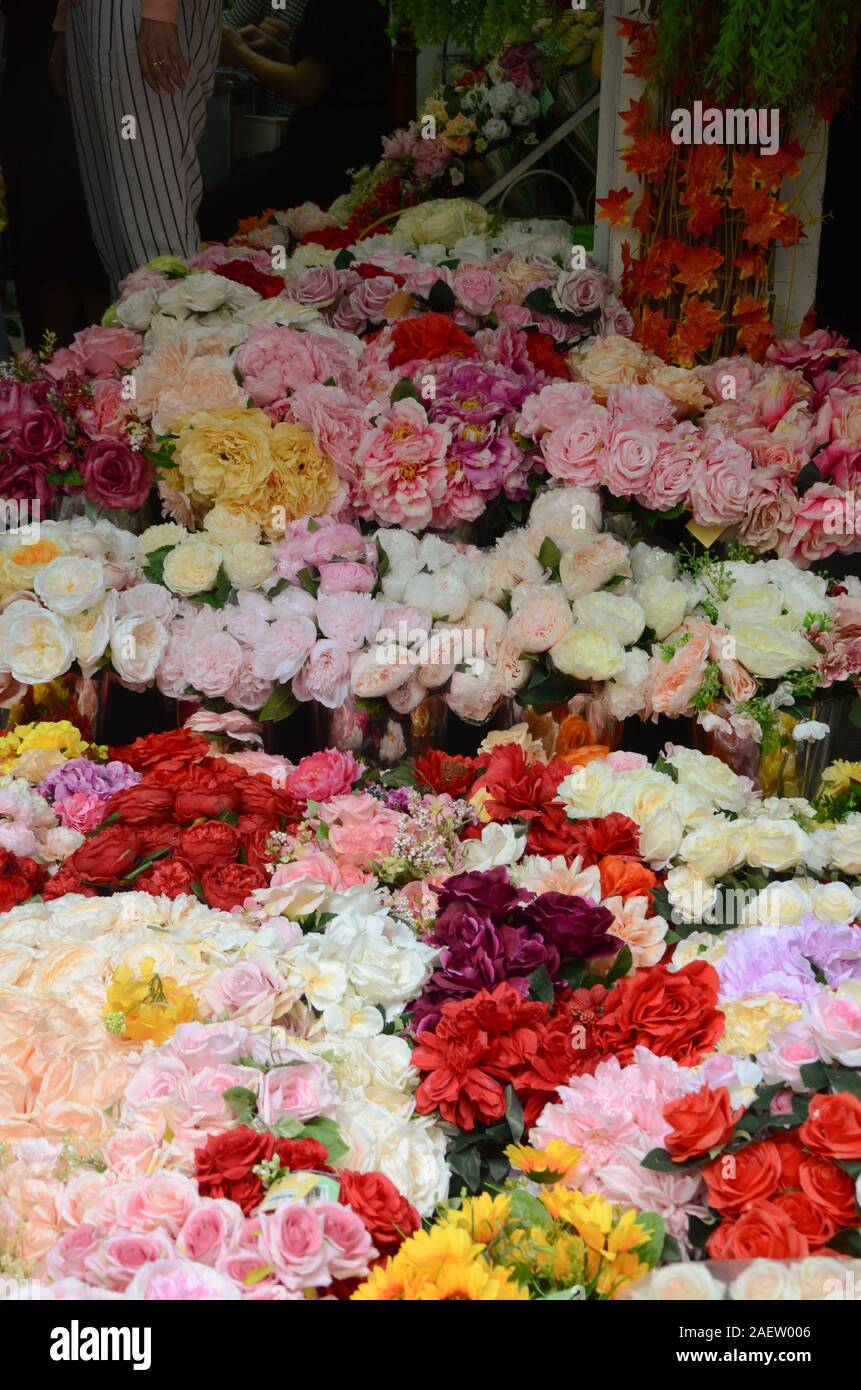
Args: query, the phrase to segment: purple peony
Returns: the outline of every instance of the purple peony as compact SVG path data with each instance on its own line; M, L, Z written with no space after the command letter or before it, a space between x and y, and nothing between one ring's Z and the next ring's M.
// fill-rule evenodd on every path
M39 789L42 796L56 804L75 794L95 796L106 802L114 793L137 785L142 779L142 774L121 761L111 761L105 764L97 764L85 758L73 758L50 771L40 784Z

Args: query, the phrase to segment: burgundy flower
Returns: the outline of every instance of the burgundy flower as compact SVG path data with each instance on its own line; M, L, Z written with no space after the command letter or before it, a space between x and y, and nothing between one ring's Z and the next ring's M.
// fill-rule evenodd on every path
M154 468L143 454L132 449L125 443L108 439L100 439L92 442L87 450L81 468L85 492L89 500L107 508L132 509L140 507L146 499L154 481Z

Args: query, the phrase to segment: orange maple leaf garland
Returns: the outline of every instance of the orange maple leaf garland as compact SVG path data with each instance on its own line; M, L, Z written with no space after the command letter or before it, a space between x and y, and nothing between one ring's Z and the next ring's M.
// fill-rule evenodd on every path
M798 141L788 141L773 155L716 145L674 146L665 122L656 119L653 111L668 109L651 81L657 42L653 26L647 20L620 20L620 32L628 48L626 71L644 78L647 92L619 113L623 131L631 140L621 157L626 169L641 180L641 193L632 213L635 191L625 186L597 200L598 215L615 227L631 225L641 239L635 251L626 243L623 255L622 298L634 317L635 336L654 352L679 365L692 366L696 360L739 349L760 360L774 335L768 286L775 246L795 244L804 235L801 221L779 197L785 180L798 176L803 150Z

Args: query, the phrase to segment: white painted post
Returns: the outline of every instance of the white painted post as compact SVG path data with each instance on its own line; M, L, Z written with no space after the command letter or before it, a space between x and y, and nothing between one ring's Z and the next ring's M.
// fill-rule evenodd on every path
M640 79L624 72L625 45L618 31L619 19L636 16L640 9L639 0L606 0L602 37L602 60L596 190L596 198L605 198L612 188L629 184L638 193L639 179L629 174L619 157L629 141L622 138L619 112L627 107L633 99L642 96L643 84ZM621 275L621 241L635 241L638 234L630 228L611 228L608 222L597 217L596 207L595 232L595 260L617 285Z
M779 337L797 336L803 320L813 304L815 296L821 235L823 201L827 159L829 125L823 122L817 124L808 120L794 132L805 152L797 179L785 182L781 190L781 197L800 218L804 226L805 236L797 245L777 248L775 255L774 286L775 292L774 322Z

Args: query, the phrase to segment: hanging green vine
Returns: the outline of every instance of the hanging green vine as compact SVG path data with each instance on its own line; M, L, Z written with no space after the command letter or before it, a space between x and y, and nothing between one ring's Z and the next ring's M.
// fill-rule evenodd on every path
M404 26L409 26L417 44L439 44L446 40L456 48L474 55L483 56L498 52L507 41L518 41L529 36L537 19L549 8L545 0L392 0L390 30L395 33Z
M836 109L849 92L861 26L861 6L857 0L645 0L643 10L656 25L656 47L650 77L668 88L707 95L720 101L779 108L785 120L805 110Z

